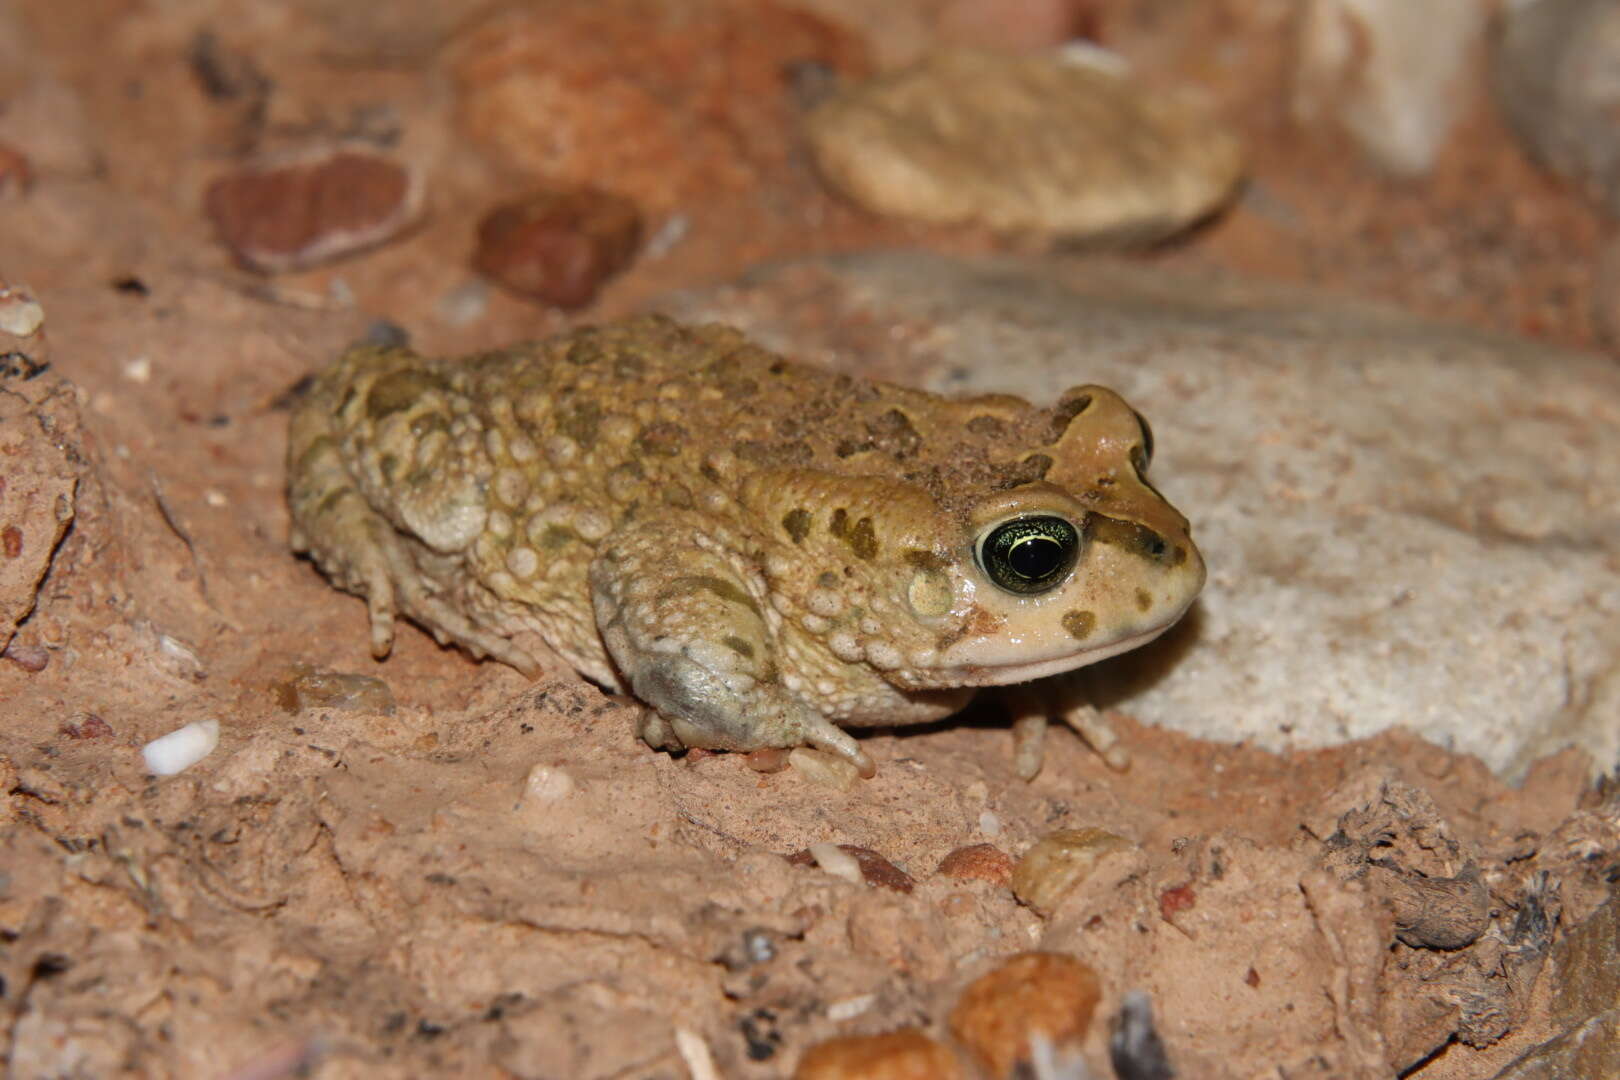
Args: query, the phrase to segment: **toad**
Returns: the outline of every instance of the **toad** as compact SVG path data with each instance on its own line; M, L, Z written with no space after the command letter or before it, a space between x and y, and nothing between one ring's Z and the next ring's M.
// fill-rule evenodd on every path
M1147 423L1111 390L1078 386L1044 409L1007 395L954 398L848 376L776 356L723 325L690 326L652 315L454 360L428 359L402 348L354 347L318 378L291 420L288 480L295 550L307 553L337 586L367 599L373 655L388 655L398 615L471 652L537 675L539 641L598 684L633 694L648 706L638 734L653 747L747 750L812 746L873 775L873 761L846 729L933 721L959 710L980 687L1027 682L1089 664L1155 639L1187 611L1206 575L1187 522L1145 478L1153 448Z

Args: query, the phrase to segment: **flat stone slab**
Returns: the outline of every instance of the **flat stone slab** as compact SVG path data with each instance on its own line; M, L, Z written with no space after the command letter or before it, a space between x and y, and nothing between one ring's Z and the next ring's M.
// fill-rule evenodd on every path
M1186 622L1159 643L1081 673L1093 700L1190 733L1276 748L1330 744L1401 725L1513 775L1542 753L1577 743L1607 769L1620 752L1620 367L1605 359L1419 320L1391 310L1270 285L1171 275L1127 262L1048 258L964 262L918 253L876 253L784 263L717 289L672 296L656 307L682 318L725 320L790 355L946 392L1014 392L1041 403L1069 386L1094 381L1114 387L1151 421L1158 439L1152 479L1189 517L1212 572L1206 592Z

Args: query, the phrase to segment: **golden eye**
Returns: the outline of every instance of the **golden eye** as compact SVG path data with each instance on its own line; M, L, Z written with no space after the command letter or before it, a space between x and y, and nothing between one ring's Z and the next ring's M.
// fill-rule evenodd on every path
M997 587L1015 594L1030 595L1048 591L1065 580L1078 560L1080 548L1080 533L1067 519L1050 515L1032 515L1016 518L1000 523L983 534L977 546L977 556L980 567Z

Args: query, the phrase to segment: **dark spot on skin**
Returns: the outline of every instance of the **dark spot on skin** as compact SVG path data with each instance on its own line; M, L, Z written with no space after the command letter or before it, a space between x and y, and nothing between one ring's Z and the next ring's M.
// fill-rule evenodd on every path
M805 508L795 508L783 516L782 523L784 529L796 544L801 544L810 531L812 520L811 514Z
M1152 606L1152 596L1147 590L1138 588L1135 593L1135 599L1138 610L1144 613L1148 612Z
M970 418L966 425L969 432L975 435L985 438L995 438L1003 436L1006 432L1007 428L1006 422L1000 418L989 414L984 414Z
M397 481L397 471L400 465L398 457L392 454L386 454L379 461L379 467L386 478L392 483Z
M1164 565L1175 566L1186 561L1186 550L1180 547L1173 548L1156 532L1140 524L1093 514L1088 517L1085 529L1086 537L1093 542L1114 545L1139 556Z
M836 589L840 583L838 576L830 571L825 571L818 576L817 583L821 588L828 589Z
M685 485L677 483L670 483L661 491L665 505L679 509L691 509L694 504L690 490Z
M757 617L762 617L759 608L752 598L733 582L713 575L687 575L675 579L656 595L654 605L660 605L671 599L682 597L695 592L706 592L730 603L745 607Z
M703 463L699 470L701 475L710 482L717 485L721 483L721 477L717 469L708 463Z
M649 425L641 430L637 437L636 444L641 454L672 457L678 455L687 438L687 431L677 423L661 421Z
M394 413L410 408L429 392L447 390L447 383L442 378L422 371L403 370L389 373L373 382L366 398L366 409L368 417L374 421L379 421Z
M787 370L788 366L786 361L777 358L767 369L770 374L775 375L781 375Z
M553 524L547 527L539 538L539 545L543 550L554 551L570 543L582 540L580 536L572 529L565 526Z
M1073 637L1077 640L1084 640L1094 631L1096 624L1096 615L1090 611L1072 610L1064 615L1061 621L1064 628Z
M564 361L575 366L588 367L597 364L605 357L606 353L596 335L587 331L577 338L570 346L564 356Z
M849 532L848 543L857 557L865 561L873 560L879 549L871 517L862 517Z
M721 644L747 659L752 659L755 655L754 647L744 639L735 635L726 635L721 640Z
M795 440L783 443L760 440L744 440L733 444L732 449L738 458L750 464L771 467L806 465L814 460L814 452L808 443L802 440Z
M891 409L866 424L866 430L872 437L877 447L898 460L904 460L916 455L923 441L909 417L898 409Z
M1073 419L1090 407L1093 399L1089 393L1080 393L1070 397L1066 396L1050 410L1050 428L1049 443L1058 441L1065 433Z
M1017 462L996 466L996 474L991 486L997 490L1006 490L1043 480L1053 463L1053 458L1044 454L1032 454Z
M848 513L846 509L841 507L835 509L829 521L828 532L835 537L842 539L846 537L848 530Z
M447 430L448 422L442 414L435 412L418 416L411 422L411 433L415 441L419 442L435 432Z
M870 440L858 441L850 439L844 439L839 442L835 449L835 453L838 458L843 459L875 449L875 443Z
M558 410L556 423L558 432L577 442L583 449L594 448L603 414L601 408L596 402L587 400L578 402Z
M943 570L946 565L946 560L933 551L922 549L909 549L904 552L903 557L906 563L914 568L921 570Z

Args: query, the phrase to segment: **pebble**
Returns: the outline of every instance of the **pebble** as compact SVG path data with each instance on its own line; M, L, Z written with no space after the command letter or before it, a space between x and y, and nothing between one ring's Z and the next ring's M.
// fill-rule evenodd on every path
M422 204L423 184L419 172L397 161L362 148L315 148L290 156L245 166L215 180L204 194L204 208L223 242L243 266L268 273L299 270L355 254L390 241L414 221Z
M796 866L817 866L826 872L853 882L884 887L900 893L911 893L914 888L914 879L883 856L871 849L855 845L822 843L810 847L787 857L789 863Z
M1620 128L1615 121L1620 99L1620 9L1610 0L1524 0L1504 5L1492 63L1492 81L1497 102L1517 137L1535 159L1554 173L1576 184L1612 216L1620 217Z
M641 242L642 220L636 205L620 195L588 188L546 190L493 209L479 224L474 269L517 294L569 311L591 304L604 282L627 266Z
M837 26L792 6L761 0L741 4L726 0L549 0L544 6L513 5L469 27L451 46L449 69L457 90L457 117L462 133L504 166L552 185L583 186L607 181L656 221L680 209L711 208L720 194L741 193L755 199L764 176L781 176L793 169L795 111L787 74L798 65L820 65L835 73L864 74L864 50L860 42Z
M300 664L282 680L272 684L270 688L278 705L284 712L294 713L313 708L359 711L383 715L393 715L396 701L386 681L376 677L314 669Z
M990 1076L1000 1079L1015 1075L1014 1068L1029 1060L1033 1035L1041 1033L1059 1050L1075 1050L1087 1032L1101 994L1100 982L1094 970L1067 954L1031 951L1014 957L969 984L951 1011L948 1024L954 1037Z
M1018 861L1012 871L1010 882L1013 893L1023 903L1041 914L1050 914L1067 894L1088 877L1100 859L1115 852L1130 850L1132 845L1125 839L1101 829L1089 827L1054 831L1037 840Z
M1475 0L1303 0L1298 21L1291 106L1296 121L1307 127L1331 125L1345 131L1374 163L1395 176L1420 176L1429 172L1475 82L1470 62L1485 30L1486 6Z
M957 881L978 880L1004 887L1009 886L1012 878L1014 863L1010 856L993 845L982 843L958 848L947 854L938 866L938 873Z
M882 1035L838 1037L813 1046L803 1057L793 1075L795 1080L959 1080L964 1075L960 1063L948 1048L916 1029L904 1029Z
M143 759L149 772L158 776L168 776L178 774L205 758L217 747L220 725L217 719L209 719L187 725L149 742L142 749Z
M1150 241L1169 235L1211 214L1229 197L1242 175L1244 161L1239 141L1202 109L1090 65L1067 63L1055 56L1012 56L966 49L940 51L909 67L877 77L827 99L806 117L806 130L817 166L831 186L872 212L939 225L981 224L1003 233L1044 235L1070 240Z
M1620 370L1612 359L1437 323L1372 304L1228 275L1178 274L1115 259L1015 258L969 261L922 253L869 253L783 262L712 290L662 298L655 307L681 319L726 321L772 349L945 393L1014 393L1045 404L1082 381L1112 386L1148 418L1158 439L1151 479L1189 518L1212 571L1191 617L1156 643L1082 670L1071 679L1096 703L1195 735L1278 750L1340 744L1399 725L1515 777L1538 757L1574 743L1603 763L1620 759L1620 681L1613 677L1620 641L1620 482Z

